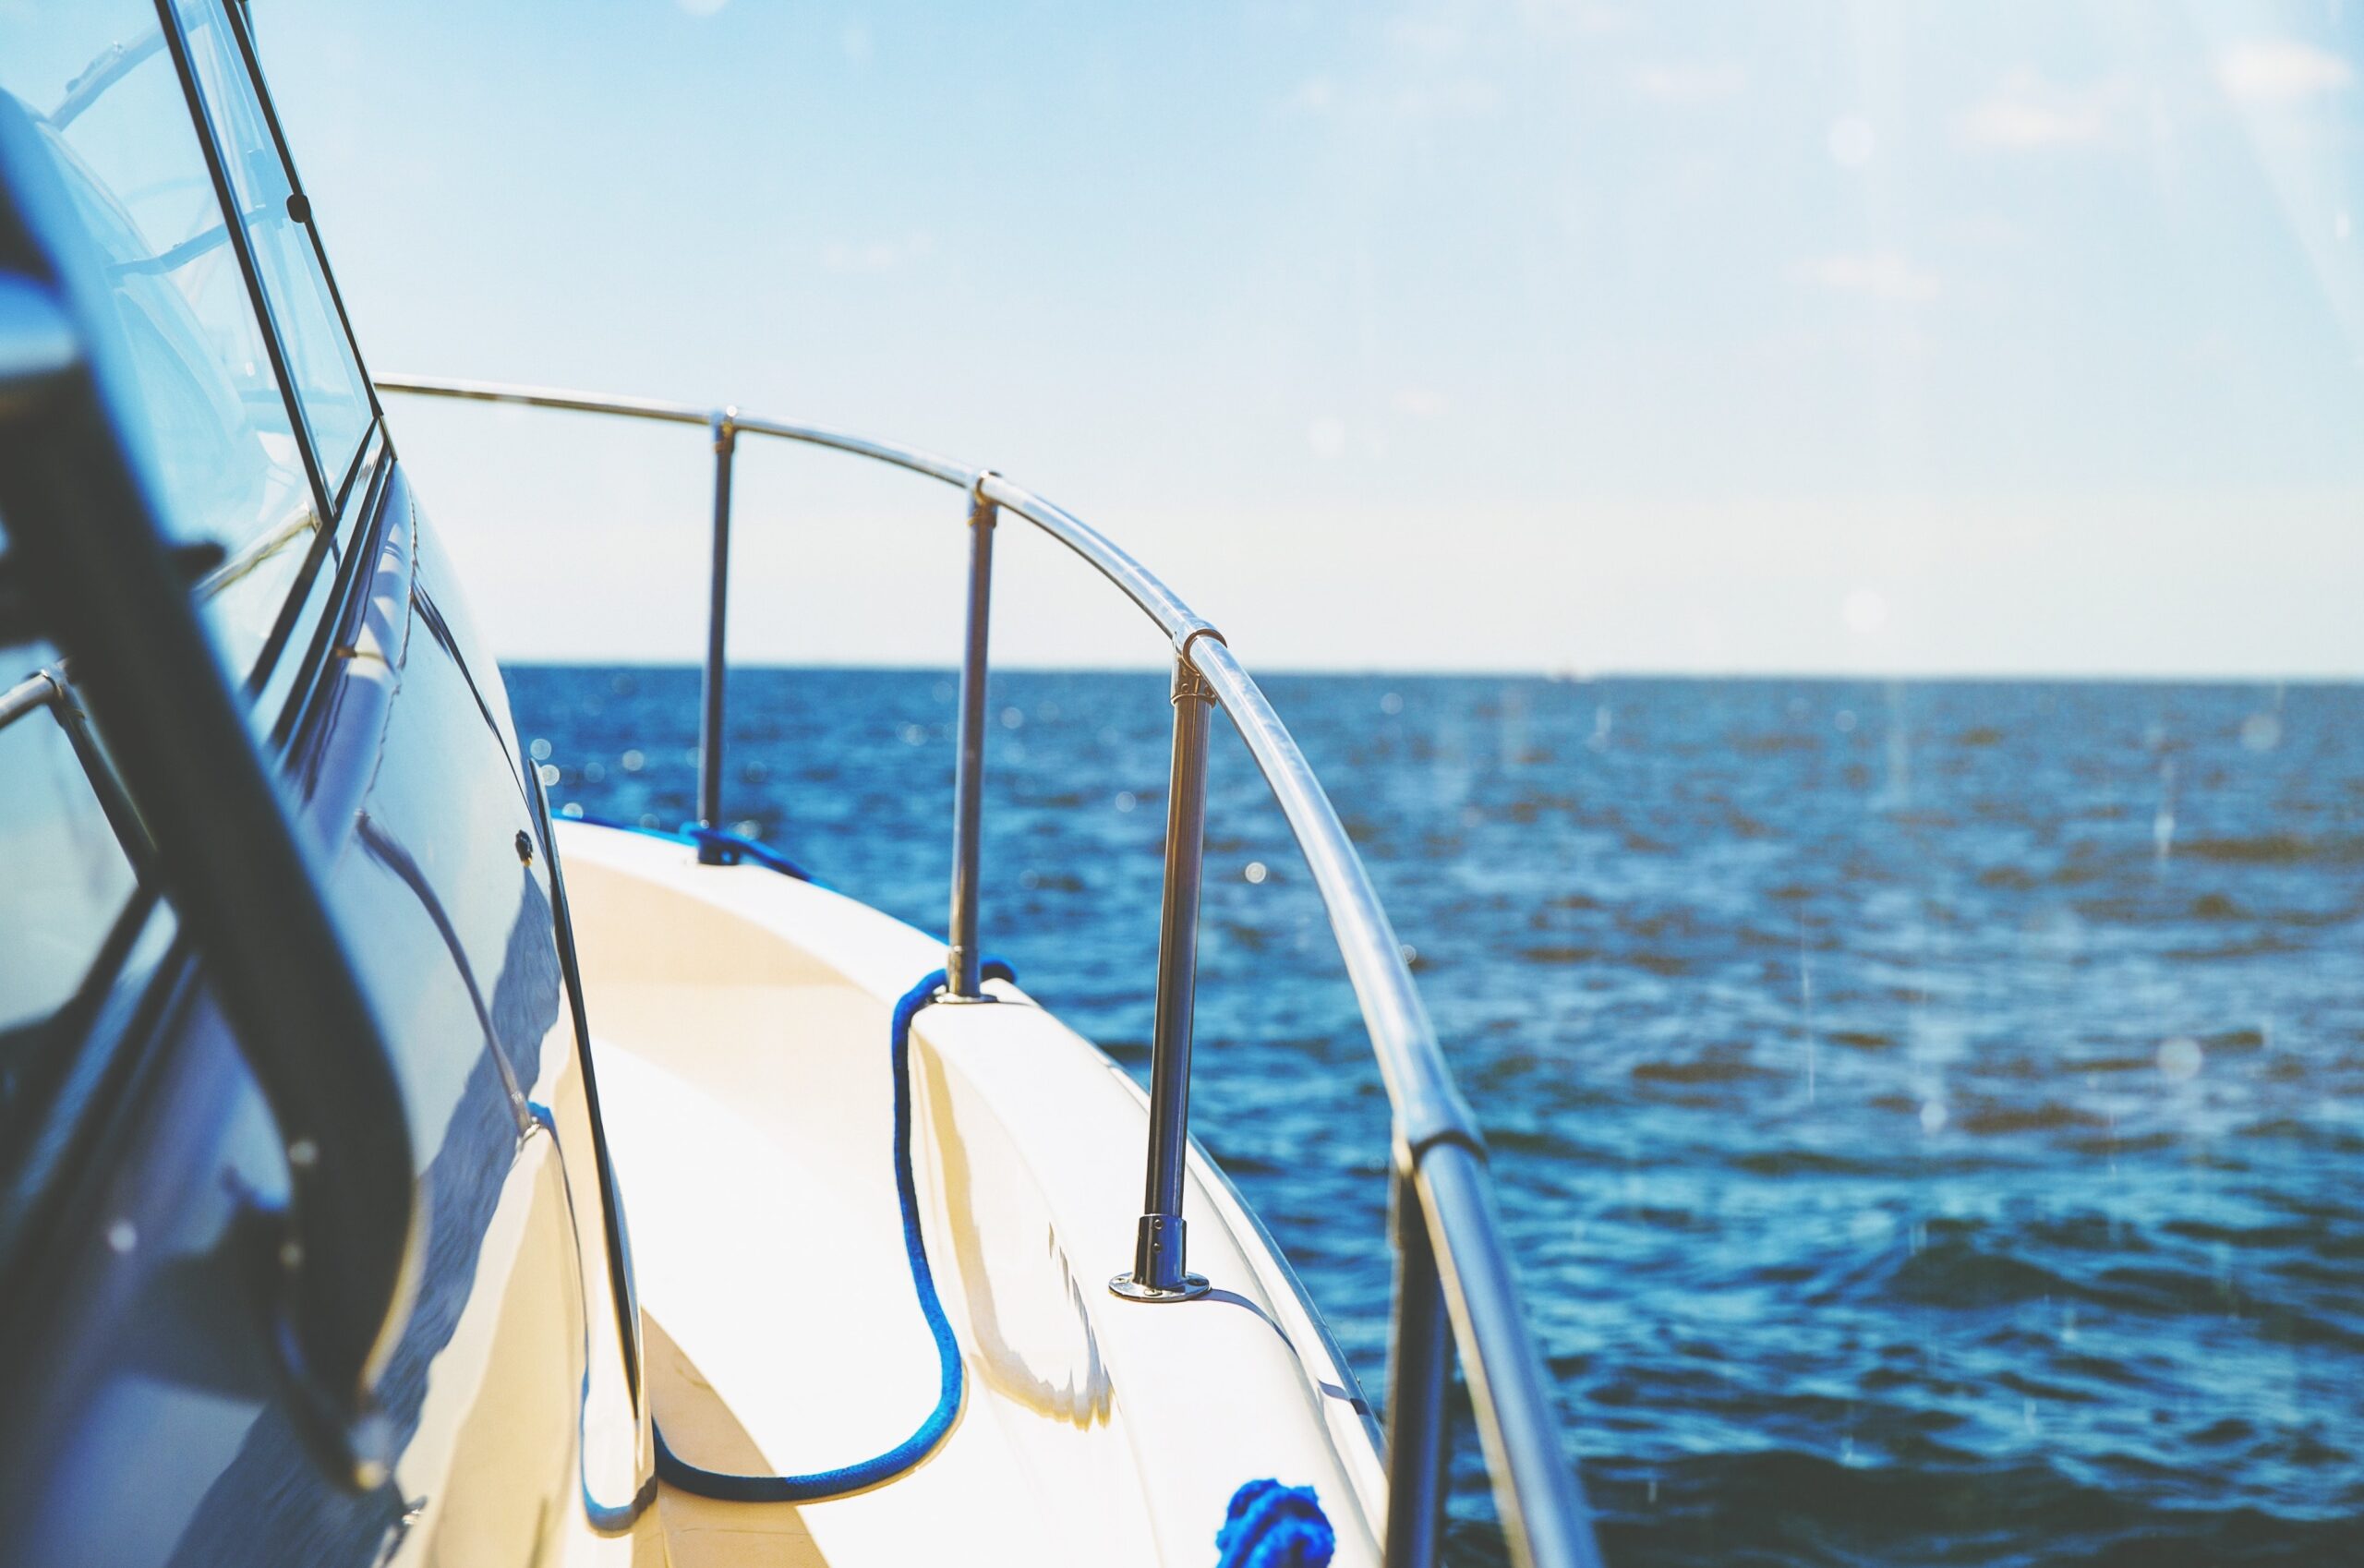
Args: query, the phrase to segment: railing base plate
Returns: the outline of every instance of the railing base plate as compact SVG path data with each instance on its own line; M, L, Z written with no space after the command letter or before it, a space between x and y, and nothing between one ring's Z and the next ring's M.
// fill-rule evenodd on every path
M1191 1300L1206 1295L1212 1287L1205 1276L1187 1272L1176 1286L1162 1288L1138 1281L1131 1273L1115 1275L1109 1282L1109 1290L1116 1296L1129 1300L1152 1303L1169 1303Z

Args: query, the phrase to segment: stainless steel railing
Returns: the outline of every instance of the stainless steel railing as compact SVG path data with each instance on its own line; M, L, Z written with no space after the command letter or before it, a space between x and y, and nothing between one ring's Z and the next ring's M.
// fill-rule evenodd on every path
M977 899L993 534L1004 511L1034 525L1097 569L1158 625L1174 648L1174 732L1152 1053L1151 1127L1145 1200L1133 1269L1111 1281L1117 1296L1152 1302L1187 1299L1206 1286L1188 1271L1181 1208L1210 706L1224 707L1271 787L1321 894L1390 1097L1393 1123L1393 1235L1397 1256L1387 1419L1390 1496L1384 1550L1391 1568L1426 1568L1438 1555L1447 1459L1447 1386L1455 1349L1470 1389L1499 1510L1515 1558L1532 1568L1587 1568L1599 1561L1589 1521L1523 1312L1491 1193L1482 1135L1453 1081L1384 909L1332 804L1293 738L1218 631L1119 547L1070 513L994 472L833 429L684 404L463 380L388 376L377 383L383 392L541 407L706 427L716 453L708 634L704 679L699 808L705 825L719 824L731 464L739 435L767 436L880 461L960 488L967 494L971 567L960 694L947 977L956 998L978 995Z

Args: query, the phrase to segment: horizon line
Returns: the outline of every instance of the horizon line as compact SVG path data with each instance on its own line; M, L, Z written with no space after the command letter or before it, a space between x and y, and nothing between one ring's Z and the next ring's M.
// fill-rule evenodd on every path
M2080 684L2255 686L2334 686L2364 684L2364 672L2254 673L2163 671L1993 671L1938 670L1859 671L1801 669L1743 669L1722 670L1623 669L1580 670L1530 667L1420 669L1407 667L1291 666L1250 671L1258 678L1368 680L1516 680L1580 686L1610 681L1792 682L1873 684ZM959 663L731 660L728 671L959 674ZM495 659L500 668L701 671L703 662L694 659L629 659L532 657ZM1088 665L993 663L992 674L1164 676L1164 663Z

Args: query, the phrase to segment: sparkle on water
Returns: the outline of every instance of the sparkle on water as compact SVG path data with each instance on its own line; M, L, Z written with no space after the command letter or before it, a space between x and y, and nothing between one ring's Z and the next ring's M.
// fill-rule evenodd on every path
M1520 681L1391 678L1269 681L1370 868L1488 1140L1533 1320L1613 1563L2364 1562L2364 691L2348 687ZM1304 1275L1375 1399L1384 1395L1386 1104L1314 891L1249 761L1223 739L1211 773L1192 1126L1244 1188ZM988 762L982 928L1039 996L1137 1074L1147 1065L1171 706L1164 675L997 676ZM835 886L935 931L947 900L955 685L935 674L744 670L731 680L731 778L724 805ZM546 740L561 807L671 826L694 814L695 672L520 669L511 681L523 733ZM1452 1551L1465 1562L1503 1562L1475 1439L1464 1422L1454 1455Z

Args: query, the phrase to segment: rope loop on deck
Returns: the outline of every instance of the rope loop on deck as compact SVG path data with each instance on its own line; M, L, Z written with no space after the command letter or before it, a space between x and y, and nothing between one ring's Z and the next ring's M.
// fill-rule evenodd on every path
M905 1248L915 1294L936 1349L940 1370L938 1402L910 1438L876 1456L830 1470L800 1476L749 1476L710 1471L681 1459L668 1446L661 1429L655 1431L658 1477L667 1483L701 1496L740 1502L807 1502L849 1494L892 1480L930 1456L956 1423L965 1393L962 1356L938 1294L926 1252L911 1153L912 1106L910 1067L910 1029L918 1013L947 990L947 974L940 969L929 973L898 1001L891 1016L890 1063L893 1094L893 1158ZM1015 982L1014 971L1001 959L987 958L981 966L981 977Z

